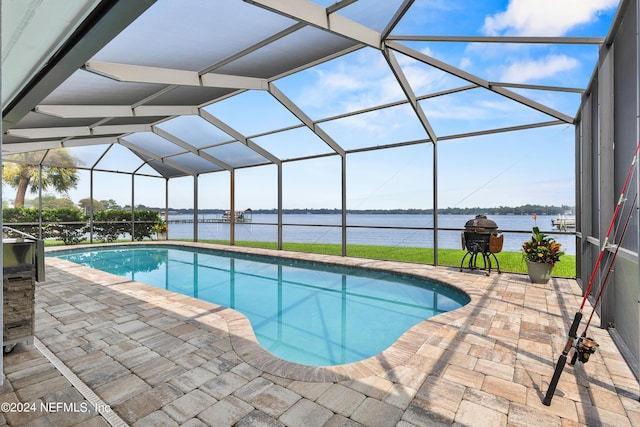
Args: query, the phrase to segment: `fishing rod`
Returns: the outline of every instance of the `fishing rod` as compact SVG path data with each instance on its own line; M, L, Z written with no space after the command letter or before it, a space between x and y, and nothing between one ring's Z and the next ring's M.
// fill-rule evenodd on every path
M587 337L586 335L592 319L595 313L602 296L610 275L613 270L614 263L629 224L634 212L634 210L638 196L637 190L621 233L618 239L618 243L611 257L607 271L601 285L597 296L594 302L591 314L586 324L584 331L578 340L574 354L570 363L571 365L575 365L578 358L584 363L588 360L590 355L594 353L598 345L593 339Z
M626 193L631 177L633 174L638 157L638 153L640 149L640 140L637 146L623 187L617 204L612 217L608 230L595 265L579 311L582 311L590 293L595 278L597 274L602 257L608 246L609 239L613 228L614 228L619 211L622 204L625 199Z
M590 294L593 284L600 267L603 256L608 247L608 243L622 204L626 199L626 193L638 159L638 153L640 149L640 142L639 140L636 149L615 209L605 238L602 245L581 304L579 310L575 313L574 318L569 330L567 341L560 356L559 357L548 389L543 401L544 405L549 406L561 375L567 360L567 356L578 338L577 333L578 328L583 315L582 311ZM591 346L591 350L595 351L595 346Z

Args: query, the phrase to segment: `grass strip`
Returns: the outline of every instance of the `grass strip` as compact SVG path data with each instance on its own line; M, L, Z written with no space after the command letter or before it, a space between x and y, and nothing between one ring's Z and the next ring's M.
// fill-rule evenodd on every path
M430 264L434 264L434 248L397 247L365 245L347 245L347 256L375 259L411 262ZM283 243L283 249L292 251L336 255L342 255L342 246L338 244L294 243ZM502 272L527 273L527 266L520 252L501 252L496 254ZM576 278L576 255L564 255L554 268L552 276ZM457 249L438 249L438 264L444 266L459 267L463 257L466 251ZM277 242L236 241L234 245L239 246L273 249L277 249ZM229 241L217 240L200 240L205 242L229 245Z

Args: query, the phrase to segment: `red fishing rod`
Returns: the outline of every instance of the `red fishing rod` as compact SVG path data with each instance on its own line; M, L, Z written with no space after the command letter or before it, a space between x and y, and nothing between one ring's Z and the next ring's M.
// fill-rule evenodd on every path
M617 216L621 206L625 198L627 189L636 164L640 147L640 140L637 146L623 187L609 226L608 230L595 265L587 288L580 309L582 311L590 293L602 259L603 255L607 248L610 236L616 222Z
M594 340L586 336L588 328L595 313L608 282L609 277L613 269L616 258L627 229L634 212L634 210L638 196L638 192L636 192L631 206L627 215L623 229L618 239L617 238L618 243L610 259L609 266L601 285L597 296L594 302L591 314L587 322L583 333L576 344L576 348L570 364L574 366L579 357L581 362L586 363L588 360L590 355L594 353L598 345Z
M627 228L631 219L633 215L638 196L637 191L626 219L625 223L619 238L618 243L615 250L612 255L608 270L603 280L602 285L599 291L593 306L593 310L591 315L589 318L585 327L585 333L589 326L596 308L599 303L610 274L613 270L613 266L621 244L623 240L626 233Z
M567 356L577 340L577 331L583 314L582 311L590 294L595 279L599 270L601 261L606 250L622 204L626 197L627 189L636 165L640 148L640 142L639 140L624 184L609 226L608 230L597 259L579 311L575 314L574 319L570 327L567 341L559 358L546 394L543 400L544 405L549 406L561 375L567 360ZM594 346L593 351L596 351Z

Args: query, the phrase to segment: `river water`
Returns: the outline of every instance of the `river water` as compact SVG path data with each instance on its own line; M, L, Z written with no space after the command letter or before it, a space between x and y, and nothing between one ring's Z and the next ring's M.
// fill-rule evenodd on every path
M347 244L354 244L408 247L433 247L434 231L417 229L434 227L432 215L404 214L347 214L347 230ZM283 214L283 241L301 243L340 243L342 234L341 227L341 214ZM559 230L553 228L551 221L556 216L538 215L535 222L532 216L516 215L496 215L487 217L496 222L500 231L505 233L503 251L515 252L519 251L522 243L530 238L532 226L538 225L541 231L549 234L562 244L562 249L568 254L575 254L575 237L572 233L558 234ZM253 214L251 223L236 224L235 240L277 242L277 214ZM438 215L438 239L440 248L462 249L461 232L464 228L465 223L474 217L467 215ZM230 235L229 223L198 223L198 239L228 240ZM194 224L171 223L169 227L169 238L193 239ZM170 215L168 220L179 219L192 220L194 215ZM199 219L213 219L215 215L200 215ZM371 227L401 227L396 229L376 228Z

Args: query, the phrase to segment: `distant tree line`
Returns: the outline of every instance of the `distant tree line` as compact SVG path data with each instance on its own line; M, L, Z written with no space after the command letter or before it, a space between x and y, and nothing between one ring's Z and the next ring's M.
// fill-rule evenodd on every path
M522 206L514 207L503 206L488 208L475 207L469 208L442 208L438 209L438 214L444 214L475 215L479 214L494 215L551 215L574 214L576 209L572 206L564 205L560 206L540 205L527 204ZM347 209L347 213L354 214L432 214L434 209L371 209L361 210ZM340 214L341 210L337 208L322 208L318 209L302 208L296 209L283 209L283 213L288 214ZM257 214L277 214L277 209L252 209L252 213ZM220 214L225 210L219 209L200 209L199 214ZM193 214L193 209L169 209L172 214ZM155 208L147 207L148 209L164 210L160 208Z
M442 214L470 215L474 216L478 214L491 215L552 215L575 214L575 207L566 205L559 206L527 204L522 206L512 207L508 206L459 208L457 207L439 208L437 213ZM91 198L85 198L79 201L76 206L69 198L59 198L46 193L42 198L42 205L43 209L77 208L88 214L91 208ZM347 209L347 213L354 214L433 214L433 209L414 209ZM295 209L283 209L283 213L288 214L341 214L341 209L335 208L297 208ZM132 209L129 205L121 206L112 199L108 200L93 200L93 212L108 210L121 210ZM192 215L195 211L192 209L169 208L170 214ZM135 208L141 210L152 210L164 215L165 207L152 207L139 204ZM226 209L199 209L198 214L218 215L223 213ZM252 213L261 214L277 214L277 209L251 209ZM26 200L28 206L38 206L37 200ZM5 208L10 207L5 204Z
M575 214L575 207L566 205L559 206L526 204L521 206L515 207L502 206L489 208L482 208L478 207L470 208L449 208L439 209L439 213L444 214L475 214L479 213L491 215L531 215L535 214L542 215L550 215Z

